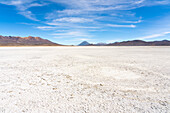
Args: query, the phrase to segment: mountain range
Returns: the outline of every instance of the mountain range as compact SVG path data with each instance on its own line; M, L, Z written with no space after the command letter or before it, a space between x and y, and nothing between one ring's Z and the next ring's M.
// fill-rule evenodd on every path
M0 34L0 46L61 46L61 45L50 41L46 39L43 39L39 37L34 37L30 36L26 37L10 36L1 36Z
M46 39L43 39L39 37L34 37L30 36L26 37L12 36L1 36L0 34L0 46L63 46L60 44L58 44ZM86 41L84 41L77 46L170 46L170 42L169 40L155 41L149 41L149 42L141 40L133 40L131 41L126 41L120 42L108 43L110 44L102 43L92 44Z
M131 40L133 41L128 41L118 42L106 44L106 43L91 44L90 43L86 42L86 45L83 46L86 46L170 46L170 41L169 40L155 41L150 41L146 42L148 41L138 40ZM88 45L87 44L88 43Z

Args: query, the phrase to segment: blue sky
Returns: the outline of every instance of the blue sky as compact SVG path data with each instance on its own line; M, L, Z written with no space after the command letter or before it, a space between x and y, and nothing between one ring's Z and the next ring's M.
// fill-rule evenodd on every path
M0 35L9 36L20 36L24 37L29 36L38 36L58 43L65 44L77 44L85 40L94 43L104 42L109 43L117 41L121 41L138 39L147 40L145 41L157 40L170 39L170 0L0 0Z

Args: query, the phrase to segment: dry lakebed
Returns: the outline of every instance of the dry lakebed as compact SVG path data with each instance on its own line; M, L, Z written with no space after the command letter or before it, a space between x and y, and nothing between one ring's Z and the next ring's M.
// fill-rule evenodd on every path
M169 113L170 111L170 47L0 47L0 113L20 113L24 112L29 113Z

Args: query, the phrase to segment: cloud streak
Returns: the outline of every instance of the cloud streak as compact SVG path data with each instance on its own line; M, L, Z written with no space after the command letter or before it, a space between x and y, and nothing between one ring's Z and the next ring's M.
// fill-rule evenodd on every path
M160 37L165 36L169 34L170 34L170 32L162 32L164 33L154 34L151 35L138 38L139 39L143 40L144 39L150 39Z
M119 25L113 24L109 24L106 26L112 27L116 27L129 28L135 28L137 26L135 25Z
M65 38L69 38L82 37L92 37L92 36L84 32L80 31L67 31L69 32L55 33L51 35L53 35L61 37L62 36Z
M64 17L66 18L61 18L53 20L56 22L67 22L76 23L80 23L93 22L93 20L91 19L82 18L76 17Z
M56 27L48 26L39 26L35 28L37 28L43 30L52 30L56 29Z

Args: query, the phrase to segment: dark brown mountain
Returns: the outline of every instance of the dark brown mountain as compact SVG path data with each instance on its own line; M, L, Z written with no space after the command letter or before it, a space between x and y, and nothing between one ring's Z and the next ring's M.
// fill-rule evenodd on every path
M107 44L107 46L170 46L170 41L166 40L158 41L152 41L148 42L140 40L131 40L133 41L128 41L118 42Z
M1 36L0 34L0 46L59 46L61 45L50 41L46 39L43 39L39 37L31 37L33 36L26 37L22 37L8 36Z

